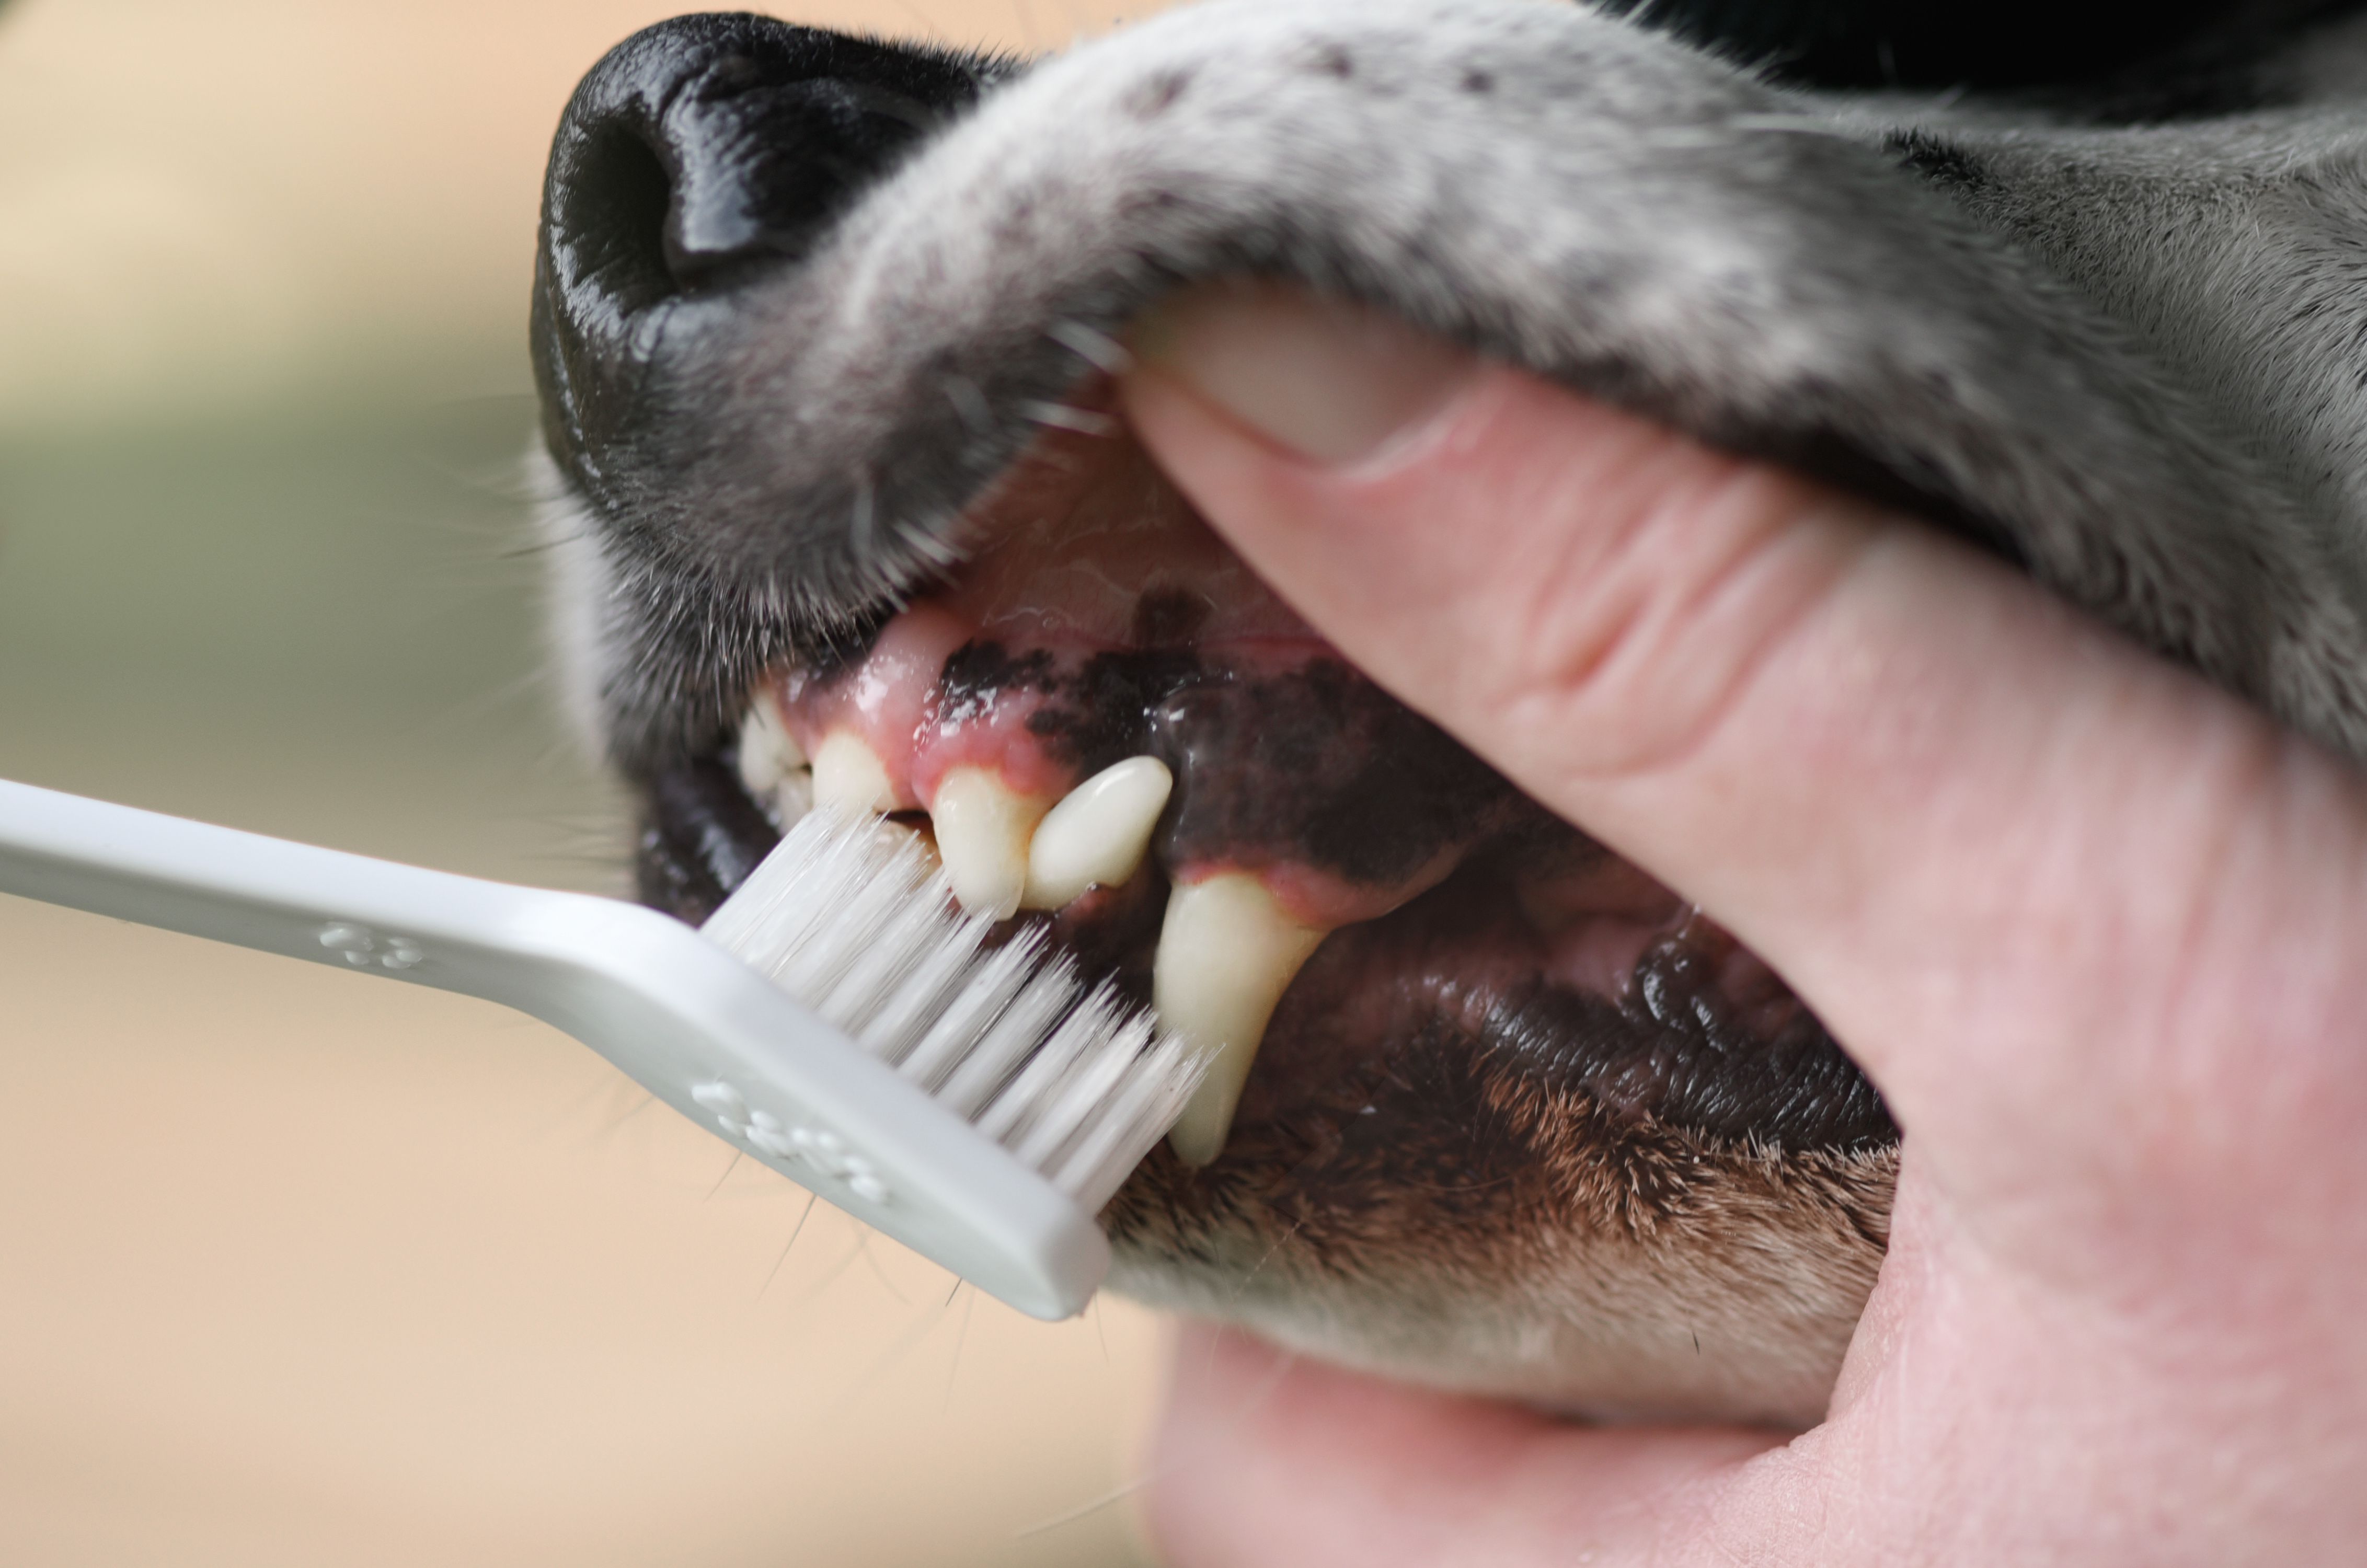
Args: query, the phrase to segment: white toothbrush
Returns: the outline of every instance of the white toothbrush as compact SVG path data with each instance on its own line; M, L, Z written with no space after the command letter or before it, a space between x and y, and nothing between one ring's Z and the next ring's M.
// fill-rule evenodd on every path
M543 1019L593 1047L658 1097L756 1158L1021 1311L1052 1320L1082 1311L1107 1270L1108 1247L1093 1216L1181 1112L1202 1068L1197 1055L1026 934L990 948L991 921L955 911L944 876L912 834L881 821L810 813L701 930L617 899L503 884L356 855L0 781L0 890L167 929L481 997Z

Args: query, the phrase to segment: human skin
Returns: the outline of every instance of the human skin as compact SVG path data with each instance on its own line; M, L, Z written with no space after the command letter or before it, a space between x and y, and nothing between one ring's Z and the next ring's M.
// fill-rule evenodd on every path
M1693 1562L2206 1564L2355 1562L2367 1509L2367 784L2357 768L2112 634L1939 531L1687 438L1353 310L1259 286L1199 289L1144 325L1125 405L1161 464L1256 570L1369 674L1567 818L1700 904L1783 973L1881 1088L1905 1137L1890 1249L1823 1423L1798 1436L1731 1428L1591 1428L1305 1363L1236 1334L1185 1327L1150 1464L1146 1520L1174 1568Z

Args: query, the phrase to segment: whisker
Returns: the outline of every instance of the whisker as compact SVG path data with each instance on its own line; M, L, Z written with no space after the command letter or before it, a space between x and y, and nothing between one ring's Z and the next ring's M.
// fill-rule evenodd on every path
M1157 1479L1163 1472L1154 1469L1142 1474L1062 1513L1024 1529L1015 1534L1014 1540L1025 1540L1077 1521L1130 1496Z
M957 1337L953 1359L948 1370L946 1390L941 1407L941 1415L949 1410L968 1327L978 1295L974 1292L966 1302ZM943 1309L949 1308L954 1298L950 1293ZM964 1282L957 1280L954 1293L958 1293Z
M853 1265L861 1250L859 1235L857 1244L848 1249L836 1263L824 1272L794 1304L794 1310L801 1310L812 1303Z
M597 1136L605 1139L617 1133L628 1122L657 1100L654 1093L644 1091L625 1111L615 1117L598 1129Z
M910 0L897 0L898 6L918 26L923 36L939 44L950 46L953 40L941 24Z
M896 536L900 542L935 567L949 567L961 560L963 552L946 538L908 519L898 522L895 528Z
M1134 367L1134 357L1129 350L1116 339L1082 321L1061 320L1048 329L1048 335L1108 376L1121 376Z
M793 1227L790 1235L758 1292L757 1299L761 1301L780 1271L811 1214L817 1201L817 1195L809 1192L805 1205Z
M1749 113L1727 117L1723 123L1728 129L1738 130L1761 130L1831 136L1840 134L1838 127L1831 121L1817 117L1772 113Z
M858 558L870 558L876 552L876 495L872 477L866 470L855 476L855 494L849 532L854 549Z
M974 435L984 436L991 434L992 430L991 412L977 383L967 376L948 374L942 383L943 390L963 422Z
M1156 1480L1193 1461L1187 1457L1178 1457L1149 1468L1134 1478L1069 1510L1017 1532L1014 1540L1025 1540L1072 1523L1134 1495ZM1229 1425L1237 1427L1274 1394L1284 1378L1296 1367L1299 1359L1296 1352L1285 1352L1277 1360L1273 1370L1253 1388L1234 1413Z
M866 1228L858 1235L858 1248L865 1261L884 1287L900 1303L909 1307L914 1304L896 1285L884 1269L869 1246L873 1233Z
M1026 400L1018 405L1023 416L1040 425L1069 430L1092 436L1108 436L1116 434L1121 427L1116 420L1105 414L1046 400Z
M1227 1299L1229 1304L1237 1301L1255 1277L1280 1249L1290 1241L1306 1223L1306 1216L1302 1215L1292 1224L1270 1247L1255 1264L1242 1275Z

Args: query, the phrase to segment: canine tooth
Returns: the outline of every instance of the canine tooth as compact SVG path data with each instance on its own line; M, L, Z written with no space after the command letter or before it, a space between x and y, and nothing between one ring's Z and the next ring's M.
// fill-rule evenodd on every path
M993 769L963 766L946 772L930 806L939 853L955 897L966 911L1002 920L1015 912L1027 879L1030 840L1049 803L1042 797L1025 795L1010 787Z
M1025 886L1021 902L1027 908L1057 910L1095 885L1118 886L1132 878L1148 850L1151 833L1172 789L1172 774L1163 762L1148 755L1121 761L1093 776L1054 805L1036 829L1028 853Z
M1206 1165L1222 1152L1244 1083L1276 1002L1326 933L1287 915L1257 876L1235 871L1172 888L1152 972L1153 1004L1161 1021L1205 1055L1208 1069L1169 1135L1171 1145L1185 1164Z
M835 730L825 737L816 750L812 764L812 803L817 807L833 809L849 816L891 811L897 804L886 763L860 737L848 730Z
M786 829L811 807L813 792L811 774L805 755L783 725L774 703L761 696L750 710L741 728L737 749L738 773L753 799L772 805L776 824Z

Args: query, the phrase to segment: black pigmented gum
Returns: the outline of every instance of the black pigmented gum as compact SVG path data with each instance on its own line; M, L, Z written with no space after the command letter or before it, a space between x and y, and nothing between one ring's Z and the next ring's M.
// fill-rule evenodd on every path
M939 725L954 726L984 718L998 697L1007 693L1030 691L1049 693L1057 689L1052 655L1044 649L1014 656L998 643L973 641L957 649L944 664L936 687Z
M1303 1108L1461 1043L1477 1063L1586 1096L1605 1128L1670 1128L1775 1148L1879 1148L1898 1136L1878 1094L1806 1009L1738 1008L1718 981L1733 941L1700 921L1685 924L1647 948L1619 997L1517 979L1535 967L1523 948L1535 937L1502 895L1503 868L1587 852L1575 830L1543 815L1468 753L1335 660L1315 659L1295 670L1250 675L1179 649L1104 654L1066 664L1046 649L1018 653L981 640L948 659L937 694L940 716L976 716L1007 693L1038 697L1030 727L1056 759L1087 774L1131 754L1157 753L1175 770L1179 786L1161 827L1162 852L1173 861L1303 862L1355 881L1397 884L1444 849L1488 842L1452 882L1384 917L1335 932L1285 997L1242 1112L1251 1134L1280 1106ZM643 829L636 868L642 900L701 922L777 840L722 753L642 776ZM1095 889L1057 914L1032 918L1086 969L1146 1004L1168 885L1155 864L1122 886ZM1392 1115L1360 1115L1347 1125L1361 1134L1390 1134ZM1467 1008L1475 987L1498 998L1476 1018Z
M1518 798L1509 784L1469 752L1336 660L1321 659L1285 676L1211 680L1181 688L1150 715L1149 749L1175 770L1177 806L1161 844L1170 864L1219 861L1255 863L1272 845L1287 845L1291 857L1353 882L1393 885L1415 874L1444 850L1464 845L1501 820Z
M1014 655L995 642L966 644L948 660L938 687L939 723L973 721L1006 692L1041 694L1027 728L1053 757L1084 778L1131 755L1154 754L1172 769L1177 785L1158 837L1161 858L1167 864L1298 863L1357 884L1394 885L1413 876L1438 857L1509 819L1520 799L1512 786L1473 755L1336 659L1317 658L1289 671L1250 674L1179 648L1102 653L1065 669L1043 649Z
M1150 714L1173 693L1209 677L1197 655L1179 649L1099 654L1087 660L1051 701L1030 716L1029 728L1052 755L1087 777L1116 762L1147 752Z

